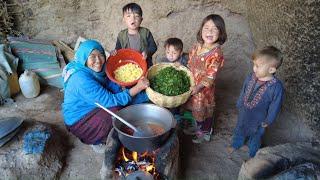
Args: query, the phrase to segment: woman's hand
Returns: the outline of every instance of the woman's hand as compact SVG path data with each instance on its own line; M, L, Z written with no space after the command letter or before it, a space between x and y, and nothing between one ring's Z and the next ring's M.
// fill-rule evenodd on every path
M129 94L132 96L134 96L140 92L145 89L149 86L149 80L147 78L143 77L141 78L140 78L137 84L129 90Z
M136 85L138 88L139 90L140 88L140 92L141 91L145 89L149 86L149 80L147 78L143 77L142 78L141 77Z

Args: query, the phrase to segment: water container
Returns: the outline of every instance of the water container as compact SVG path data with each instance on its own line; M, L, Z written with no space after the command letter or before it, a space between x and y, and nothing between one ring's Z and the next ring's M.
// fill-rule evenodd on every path
M23 74L20 76L19 80L19 84L23 95L27 98L33 98L39 95L40 91L40 86L39 81L37 76L34 72L27 70L25 70Z

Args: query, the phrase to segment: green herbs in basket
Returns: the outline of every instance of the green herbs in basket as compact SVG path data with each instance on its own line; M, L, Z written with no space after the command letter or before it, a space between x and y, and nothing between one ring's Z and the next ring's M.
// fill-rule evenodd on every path
M178 70L172 67L166 67L158 72L155 76L151 78L150 83L151 88L155 91L168 96L174 96L182 94L188 91L190 87L190 81L188 76L186 72L182 70Z

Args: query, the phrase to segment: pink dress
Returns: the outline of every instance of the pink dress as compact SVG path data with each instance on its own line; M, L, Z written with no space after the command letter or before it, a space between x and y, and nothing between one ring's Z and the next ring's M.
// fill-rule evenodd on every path
M202 48L200 44L196 44L191 50L189 54L189 59L188 66L192 72L194 77L195 83L197 85L201 83L205 86L200 92L194 95L187 101L186 105L187 109L191 110L194 118L200 123L208 118L212 118L215 107L215 81L216 75L219 70L223 65L224 60L222 52L220 46L217 46L205 53L197 55L197 51Z

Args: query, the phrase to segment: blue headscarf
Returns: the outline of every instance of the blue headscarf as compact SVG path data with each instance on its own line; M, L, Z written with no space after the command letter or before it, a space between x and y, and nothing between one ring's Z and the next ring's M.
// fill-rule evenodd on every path
M85 40L87 41L81 43L78 49L75 54L75 59L71 62L64 68L62 76L63 76L64 80L64 88L66 88L68 81L71 76L77 72L82 71L86 72L94 76L94 78L102 84L105 80L106 76L104 69L105 69L105 63L104 63L101 71L100 72L96 72L86 66L86 60L87 62L89 56L93 50L97 50L106 57L104 50L100 43L94 40Z

